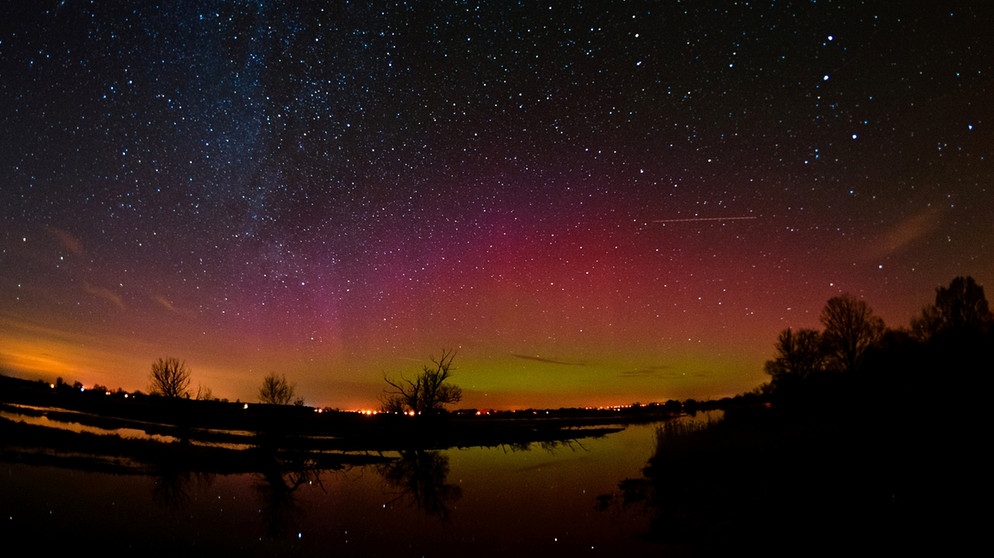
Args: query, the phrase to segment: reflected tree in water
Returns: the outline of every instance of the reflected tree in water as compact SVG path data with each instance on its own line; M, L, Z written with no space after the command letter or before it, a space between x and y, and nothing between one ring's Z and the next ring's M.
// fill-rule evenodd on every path
M681 471L677 469L668 472L663 462L669 457L679 455L686 451L692 451L693 440L699 431L707 427L705 423L672 420L662 424L655 431L656 450L644 469L641 477L620 480L617 492L597 496L595 506L600 511L649 517L649 526L645 536L649 540L662 541L681 537L693 529L686 523L699 516L699 511L692 508L695 502L703 506L715 505L701 492L695 492L687 497L679 492L693 483L686 475L681 478Z
M558 439L554 440L542 440L534 442L527 441L509 442L500 445L500 448L506 453L529 452L537 446L548 453L553 454L564 448L574 452L578 450L589 451L582 443L575 439Z
M379 465L377 470L389 485L401 491L388 505L405 499L428 514L436 516L445 521L449 519L450 505L462 496L461 486L446 483L449 472L449 458L444 452L427 450L403 450L397 460Z
M188 471L174 471L161 472L154 480L152 488L152 497L154 502L161 507L173 509L185 509L190 502L189 489L192 474Z
M213 473L198 472L176 467L159 467L152 488L152 499L160 507L179 510L185 509L189 504L191 499L190 494L193 486L209 486L213 483L214 477Z
M761 409L741 409L719 421L701 424L667 423L656 431L656 448L639 477L620 480L617 491L597 497L594 505L600 511L634 513L648 522L643 538L660 543L724 543L749 540L764 532L776 543L782 535L820 542L831 536L837 541L884 540L900 532L902 516L909 509L902 499L916 496L890 474L903 466L874 432L862 434L853 430L833 430L822 424L780 421L774 413Z
M303 509L296 500L296 492L300 487L315 485L325 490L320 478L321 470L311 459L290 457L282 458L273 455L265 459L255 487L260 503L260 507L269 537L276 539L292 536L298 531L297 527L303 514Z
M548 453L553 454L559 450L564 448L574 452L578 450L589 452L589 449L578 440L574 439L567 439L563 440L547 440L538 442L539 447Z

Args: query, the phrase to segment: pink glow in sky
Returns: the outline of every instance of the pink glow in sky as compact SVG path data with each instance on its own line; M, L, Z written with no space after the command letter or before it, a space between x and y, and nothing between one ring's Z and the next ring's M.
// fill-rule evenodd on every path
M828 298L846 291L864 299L893 327L904 326L953 276L969 275L988 287L994 281L992 44L984 38L992 13L986 5L918 9L844 7L800 13L753 5L703 12L703 7L614 4L596 9L498 6L472 11L436 7L340 8L200 3L167 7L65 4L55 11L34 3L17 9L0 40L0 121L5 131L0 157L0 370L18 376L147 390L151 361L169 355L187 361L193 382L224 398L254 401L263 375L283 372L309 404L344 408L377 407L384 374L413 373L444 349L457 349L455 380L465 391L461 407L522 408L721 398L757 388L778 332L787 327L818 327L817 315Z

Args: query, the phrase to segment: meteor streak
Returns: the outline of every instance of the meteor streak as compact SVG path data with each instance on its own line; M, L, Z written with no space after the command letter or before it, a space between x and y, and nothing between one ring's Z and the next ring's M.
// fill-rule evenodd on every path
M754 220L758 218L755 216L736 216L734 217L704 217L686 218L670 219L654 220L653 223L670 223L693 222L720 221L747 220Z

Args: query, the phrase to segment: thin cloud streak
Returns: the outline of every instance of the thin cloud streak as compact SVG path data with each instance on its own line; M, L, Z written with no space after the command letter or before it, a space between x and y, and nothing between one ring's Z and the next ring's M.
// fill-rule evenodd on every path
M65 230L55 227L49 227L48 232L63 248L72 254L78 256L84 254L84 249L82 241Z
M84 289L87 293L107 301L122 310L126 309L126 306L121 296L107 288L97 286L88 282L84 282Z
M153 296L153 300L163 308L172 313L187 319L192 319L196 318L196 312L192 310L178 308L170 301L163 296L159 295Z
M552 364L571 366L586 366L586 363L582 362L574 362L547 358L536 356L517 354L512 354L514 357L527 360Z

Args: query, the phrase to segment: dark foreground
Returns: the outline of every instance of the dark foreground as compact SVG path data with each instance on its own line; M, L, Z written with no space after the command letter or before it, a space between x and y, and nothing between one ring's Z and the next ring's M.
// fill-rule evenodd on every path
M261 478L267 492L294 501L293 496L335 471L375 470L388 486L400 487L429 515L449 522L449 517L472 513L462 491L494 491L484 510L509 505L525 524L549 520L543 514L563 515L551 502L512 503L536 488L533 478L504 469L499 457L539 449L539 455L569 449L564 464L577 457L572 452L585 441L618 434L629 424L656 423L638 472L620 473L606 485L582 484L584 506L607 523L622 517L631 525L640 525L636 555L700 555L757 549L806 556L825 552L913 551L923 549L954 553L985 533L985 517L973 505L986 500L986 432L976 424L980 413L926 412L927 408L911 402L899 406L851 406L838 413L839 400L794 400L791 405L755 400L727 407L723 419L708 424L672 420L661 408L614 414L583 413L578 411L542 412L477 417L459 414L422 420L399 416L318 413L314 409L179 401L116 399L113 395L60 393L42 384L0 378L3 384L1 409L8 416L45 416L48 422L82 424L103 429L125 428L145 434L137 438L72 431L7 419L0 420L0 461L11 464L175 479L190 473ZM481 448L487 460L477 464L477 480L449 478L449 457L459 448ZM515 533L487 534L477 546L470 537L463 550L497 549L488 537L516 537ZM419 555L417 539L401 555ZM556 475L538 483L557 486ZM457 555L438 550L424 555ZM494 485L502 474L508 484Z

